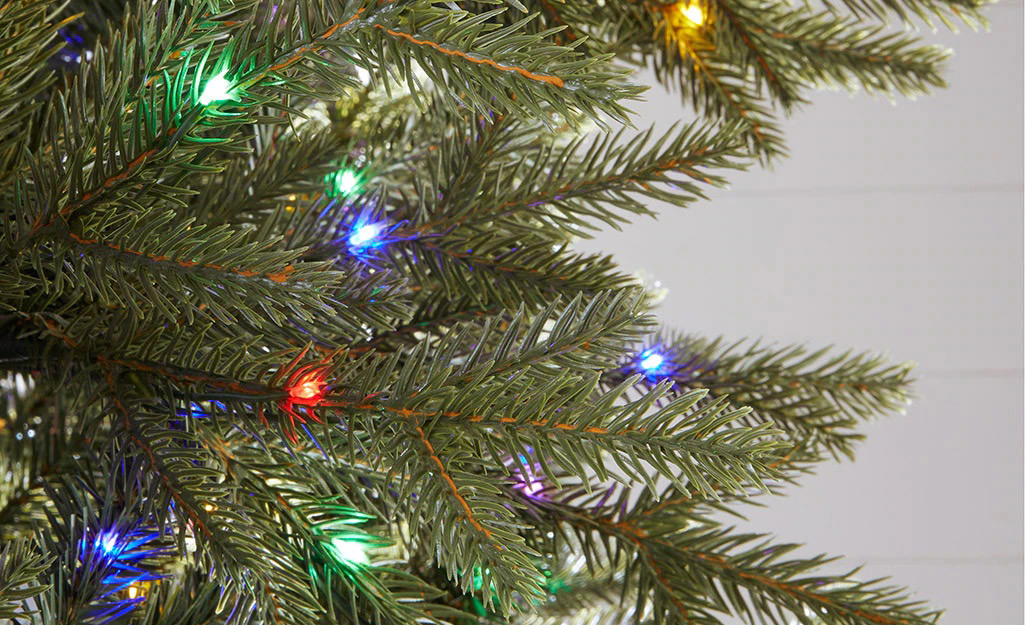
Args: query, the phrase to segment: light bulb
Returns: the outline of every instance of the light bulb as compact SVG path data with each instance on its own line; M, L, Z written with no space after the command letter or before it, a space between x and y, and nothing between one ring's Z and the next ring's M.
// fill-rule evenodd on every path
M309 400L317 398L321 395L325 382L316 372L312 372L305 375L294 384L289 390L289 394L292 399Z
M106 556L111 556L115 555L118 549L118 535L114 530L102 532L96 536L95 543L96 547Z
M642 354L642 358L639 363L641 368L647 371L653 371L659 369L664 362L664 358L661 354L655 353L651 353L647 355Z
M686 4L683 2L679 2L676 6L677 12L683 17L694 25L699 26L703 24L705 19L704 12L699 4L692 2Z
M351 246L356 248L363 247L377 238L381 229L381 224L365 224L355 229L350 236L348 241Z
M206 84L199 99L199 103L204 106L217 102L230 99L232 98L232 86L223 73L214 76L209 79Z
M544 481L531 479L527 479L522 482L520 489L524 494L530 497L534 497L540 493L545 489ZM528 476L529 478L533 476Z
M343 538L334 538L331 543L332 548L335 554L344 564L364 566L369 565L370 561L365 551L366 546L365 543L360 542Z
M348 195L357 189L359 183L359 179L355 173L350 170L345 170L335 175L335 184L337 193L343 195Z

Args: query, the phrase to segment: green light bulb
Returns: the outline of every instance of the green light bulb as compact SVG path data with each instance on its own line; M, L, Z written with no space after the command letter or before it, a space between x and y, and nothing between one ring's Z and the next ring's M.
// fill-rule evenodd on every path
M232 85L225 77L223 73L210 77L206 84L199 99L199 103L204 106L217 102L232 99Z
M345 196L350 194L358 190L360 185L360 178L356 172L350 169L342 169L330 176L331 191L334 196L340 195Z
M331 546L335 556L340 560L342 564L352 567L369 565L370 561L368 556L365 552L366 544L361 542L339 537L331 540Z

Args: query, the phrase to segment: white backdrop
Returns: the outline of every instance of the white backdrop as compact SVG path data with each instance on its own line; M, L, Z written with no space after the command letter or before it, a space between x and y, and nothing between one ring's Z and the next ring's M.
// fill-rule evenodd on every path
M957 50L946 75L951 88L911 102L824 92L784 124L792 155L772 171L755 169L730 175L733 187L685 210L659 204L660 221L644 220L577 245L582 250L615 254L627 272L644 269L670 290L660 312L665 322L686 331L882 351L896 360L915 360L918 398L906 414L869 424L856 462L827 465L763 509L751 508L746 529L772 532L782 540L806 543L808 553L847 554L847 564L865 564L863 579L889 575L947 611L944 625L1019 625L1023 617L1023 221L1022 0L1015 0L992 7L990 33L922 33L926 38ZM676 97L655 89L637 106L638 126L665 125L684 115Z

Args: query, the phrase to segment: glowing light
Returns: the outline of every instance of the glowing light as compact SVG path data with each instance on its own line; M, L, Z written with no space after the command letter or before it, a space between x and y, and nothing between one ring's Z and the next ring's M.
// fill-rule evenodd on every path
M367 566L370 562L369 558L365 551L366 547L365 543L343 537L336 537L331 542L331 547L334 554L343 564L350 566Z
M310 400L320 398L326 382L315 372L306 375L299 379L296 384L289 389L290 397L294 400Z
M517 481L514 487L525 495L532 498L539 498L546 485L541 476L535 473L537 466L533 463L524 455L520 454L519 458L521 464L525 467L525 472L518 472Z
M652 353L645 355L642 352L642 357L639 363L640 367L646 371L652 372L657 370L664 364L665 360L661 354L656 353Z
M645 350L638 354L633 362L632 368L642 373L650 380L654 381L663 377L667 377L676 373L678 368L669 360L665 354L653 347Z
M545 486L544 482L539 480L529 479L524 481L523 481L519 488L525 495L532 497L536 497L540 492L544 490Z
M705 20L704 12L700 5L694 2L679 2L676 6L676 10L678 14L695 26L699 26L703 24Z
M377 222L373 224L364 224L354 228L349 237L348 242L351 247L358 248L366 247L373 243L378 237L384 225Z
M216 102L232 99L232 86L223 73L214 76L209 79L206 84L199 99L199 104L206 106Z
M484 575L491 576L491 569L489 568L482 569L478 566L473 569L472 582L473 591L480 591L483 587ZM495 586L493 580L490 584L490 590L495 591Z
M361 183L360 177L356 171L349 169L342 169L329 176L329 195L334 196L340 195L346 196L359 190Z
M153 583L165 576L152 570L143 562L167 553L172 549L172 541L168 540L170 528L163 530L150 526L136 526L131 528L113 527L83 536L82 565L91 568L89 575L95 575L99 584L96 600L89 609L88 622L109 622L126 614L141 605Z
M119 551L119 537L116 531L110 530L99 533L96 537L94 543L96 547L104 556L116 556Z
M358 185L358 178L352 171L346 170L338 177L338 189L341 194L346 195L356 189Z

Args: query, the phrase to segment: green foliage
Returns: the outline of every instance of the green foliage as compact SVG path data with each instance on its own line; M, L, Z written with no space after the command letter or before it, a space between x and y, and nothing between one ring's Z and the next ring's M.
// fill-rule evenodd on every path
M27 538L18 538L5 543L0 553L0 618L12 620L21 617L28 617L32 612L30 600L46 590L48 586L40 584L38 580L41 573L46 570L48 563L43 555L32 549Z
M684 501L666 500L654 507L629 507L627 492L610 504L610 492L599 497L577 490L556 501L524 501L529 518L555 524L561 531L549 532L537 547L548 549L569 549L582 555L589 567L582 584L606 583L619 592L618 603L625 618L656 623L720 623L720 615L732 614L751 624L765 621L776 624L798 622L807 625L826 623L861 624L935 623L939 614L910 599L903 589L882 584L883 580L859 581L857 569L841 574L812 574L818 569L829 567L836 559L823 556L788 558L800 545L774 543L764 535L736 533ZM558 607L561 599L555 594L553 606ZM623 609L633 601L630 611Z
M564 26L563 38L602 53L612 53L633 66L651 66L659 83L679 90L685 101L704 114L742 123L749 148L768 161L786 153L774 106L779 105L785 113L806 102L804 92L810 87L838 87L913 96L943 84L938 72L947 54L944 50L923 44L909 33L889 31L870 20L885 20L889 13L906 22L938 20L953 29L956 21L974 27L987 24L979 11L985 1L843 0L849 15L827 2L825 10L771 0L721 0L695 1L705 19L698 25L679 15L673 3L640 3L618 0L595 4L533 0L532 4L555 23Z
M672 6L607 0L439 3L428 0L110 0L61 3L15 0L0 6L0 362L0 618L32 623L252 624L277 623L719 623L730 614L752 621L873 625L932 622L933 613L885 586L817 571L828 560L787 555L793 548L720 527L713 519L778 493L825 458L852 455L859 421L901 408L908 395L908 368L868 355L726 343L666 332L657 338L674 365L666 380L638 373L635 355L653 331L652 299L607 256L576 254L571 244L596 229L651 215L650 200L688 207L731 173L785 152L777 116L805 104L809 88L834 87L913 96L939 86L946 52L886 28L883 17L983 24L976 0L848 0L845 11L748 0L708 1L702 25L685 23ZM642 92L624 66L651 66L661 83L678 88L697 118L663 133L611 131ZM367 560L338 553L339 544L356 544ZM341 170L352 172L360 184L339 188Z
M707 389L710 398L728 397L752 410L741 419L747 426L768 423L785 431L792 440L808 444L810 449L827 452L835 458L841 455L853 458L854 444L864 438L854 430L860 421L882 413L902 411L909 401L910 363L892 364L879 355L847 352L831 355L828 348L809 353L804 346L764 346L756 342L744 346L742 341L727 345L721 337L713 340L693 336L668 334L650 339L649 344L658 346L673 365L668 377L674 382L674 391L681 394L694 389ZM615 370L604 377L606 385L621 383L626 374Z

